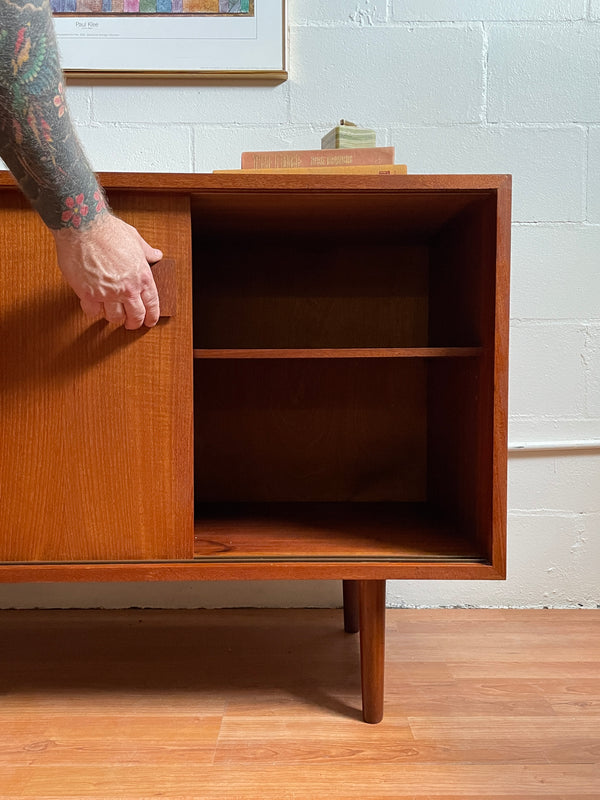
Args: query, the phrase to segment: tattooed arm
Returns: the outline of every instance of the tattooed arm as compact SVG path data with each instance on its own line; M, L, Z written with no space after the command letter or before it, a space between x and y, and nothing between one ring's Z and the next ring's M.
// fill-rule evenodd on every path
M162 257L161 252L149 246L135 229L113 215L107 207L103 191L87 160L77 137L66 106L52 17L48 0L0 0L0 155L17 180L21 188L54 236L59 266L65 277L80 299L83 311L91 315L102 313L111 322L124 323L127 328L156 325L159 313L157 292L149 265Z

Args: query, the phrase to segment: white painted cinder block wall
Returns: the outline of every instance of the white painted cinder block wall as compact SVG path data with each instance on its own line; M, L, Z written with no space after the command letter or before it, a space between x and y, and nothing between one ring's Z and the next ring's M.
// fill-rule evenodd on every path
M398 162L407 162L410 172L511 172L514 177L510 434L511 442L600 441L600 0L289 0L290 80L279 86L72 86L69 93L72 114L96 170L199 171L238 167L241 150L318 147L321 135L342 116L377 129L378 143L395 145ZM600 449L511 454L509 472L508 581L504 582L389 582L390 605L425 606L594 607L600 605ZM0 604L7 606L222 606L337 605L342 597L337 583L157 584L0 587Z

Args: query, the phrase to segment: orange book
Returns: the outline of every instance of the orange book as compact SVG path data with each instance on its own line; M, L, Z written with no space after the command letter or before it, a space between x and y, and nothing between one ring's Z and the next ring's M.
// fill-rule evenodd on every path
M383 164L377 165L338 166L303 168L276 168L252 169L214 170L213 173L224 174L364 174L380 175L401 174L407 174L407 165L403 164Z
M311 168L316 167L393 164L394 160L394 147L372 147L370 148L334 149L326 150L303 150L243 152L241 159L241 169L247 169Z

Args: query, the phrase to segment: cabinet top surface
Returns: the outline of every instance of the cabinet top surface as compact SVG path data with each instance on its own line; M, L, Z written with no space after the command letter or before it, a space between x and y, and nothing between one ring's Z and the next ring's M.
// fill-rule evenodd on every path
M224 191L370 191L384 192L389 191L430 191L493 192L501 188L510 188L511 176L506 174L490 174L394 175L389 176L361 175L256 174L243 173L229 174L195 173L159 173L105 172L98 175L104 187L111 189L139 189L149 191L201 192ZM0 171L0 187L15 187L15 180L8 171Z

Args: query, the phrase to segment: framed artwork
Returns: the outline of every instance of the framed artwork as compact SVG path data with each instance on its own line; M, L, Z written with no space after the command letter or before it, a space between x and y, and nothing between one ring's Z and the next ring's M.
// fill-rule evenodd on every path
M286 29L285 0L51 0L63 68L68 75L76 77L173 77L256 78L282 81L287 79L286 62Z

